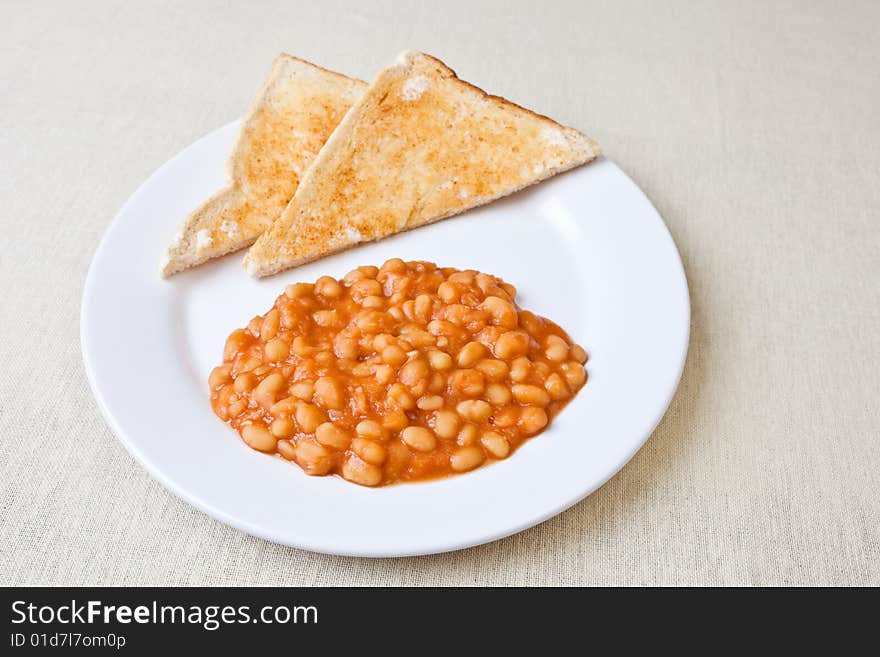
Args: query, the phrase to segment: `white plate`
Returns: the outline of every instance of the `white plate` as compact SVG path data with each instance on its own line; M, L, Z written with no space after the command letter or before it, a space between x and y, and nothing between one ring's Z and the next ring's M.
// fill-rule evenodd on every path
M240 267L241 252L165 281L158 276L159 259L183 217L224 183L224 164L240 124L234 122L202 138L160 168L135 192L113 221L94 256L84 290L81 323L82 348L88 378L104 416L131 454L155 477L177 495L218 520L273 542L334 554L376 556L413 555L451 550L490 541L522 530L559 513L598 488L632 457L660 421L677 387L689 340L689 303L687 285L677 250L661 218L635 184L611 162L603 159L484 208L259 281L251 280ZM251 450L211 412L206 381L211 368L222 361L222 349L228 333L269 308L286 284L328 274L339 277L358 264L379 264L391 257L429 260L443 266L475 269L499 275L519 288L518 303L557 322L589 352L589 382L543 434L530 440L505 461L445 480L367 489L334 477L308 477L295 465Z

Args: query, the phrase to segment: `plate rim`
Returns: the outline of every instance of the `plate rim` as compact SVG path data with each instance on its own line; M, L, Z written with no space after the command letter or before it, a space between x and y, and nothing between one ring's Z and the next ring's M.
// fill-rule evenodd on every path
M574 496L503 531L496 531L476 539L468 538L450 542L434 549L422 549L378 551L374 549L341 549L309 543L298 543L264 528L232 515L189 492L145 457L125 432L107 403L98 385L87 337L89 312L94 294L96 264L107 247L111 235L118 227L127 210L138 201L152 181L170 167L175 160L184 156L203 142L240 123L242 119L236 119L205 134L174 154L142 181L116 212L104 231L91 259L84 283L80 306L80 345L84 368L91 392L104 419L126 450L147 473L178 498L218 521L263 540L312 552L341 556L379 558L418 556L450 552L493 542L536 526L565 511L595 492L620 472L625 465L641 450L654 433L666 414L678 390L687 360L690 345L692 312L689 285L680 252L664 219L643 190L615 163L603 155L597 160L611 166L630 183L645 202L662 228L664 239L668 241L675 256L676 273L680 279L684 294L683 320L684 334L681 338L681 352L674 380L649 429L629 450L625 451L605 476Z

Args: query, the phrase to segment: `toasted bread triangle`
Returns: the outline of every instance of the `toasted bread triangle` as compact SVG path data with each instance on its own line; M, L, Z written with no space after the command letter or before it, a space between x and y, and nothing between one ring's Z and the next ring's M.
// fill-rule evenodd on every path
M596 158L601 152L596 143L581 133L484 91L459 79L452 70L437 59L418 52L404 52L395 64L383 71L337 127L302 180L298 191L282 214L248 251L243 265L252 276L267 276L352 246L437 221L491 201Z
M294 194L303 174L311 164L330 134L367 85L363 82L319 67L290 55L282 54L275 59L270 74L253 101L228 164L231 184L213 196L185 219L162 264L161 273L168 276L216 257L247 247L279 216Z

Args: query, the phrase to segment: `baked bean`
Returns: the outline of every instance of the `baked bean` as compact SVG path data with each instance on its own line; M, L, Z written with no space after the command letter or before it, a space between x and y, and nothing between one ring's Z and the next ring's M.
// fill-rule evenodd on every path
M381 445L368 439L356 438L351 442L350 449L366 462L376 465L380 465L387 459L387 450Z
M235 392L232 386L227 385L221 387L212 393L212 405L215 411L219 415L225 415L226 411L226 408L231 401L240 397ZM228 418L224 417L224 422L228 420Z
M457 436L460 424L460 418L455 412L446 410L439 410L434 414L433 423L434 430L437 436L444 439L451 439Z
M457 436L457 440L456 441L458 445L463 446L471 445L477 442L478 431L475 425L471 424L467 424L462 427Z
M340 321L339 313L334 309L328 310L318 310L313 313L313 320L318 326L325 327L330 327L338 325Z
M475 468L482 463L485 457L483 452L479 447L473 446L468 446L457 449L450 457L450 464L453 470L460 472L468 471Z
M289 345L283 340L279 338L275 338L267 343L264 348L264 354L269 361L276 362L283 360L289 355Z
M314 393L314 382L307 380L302 380L297 382L296 382L290 386L290 391L291 395L301 400L306 401L312 400Z
M417 406L419 409L429 411L438 409L443 406L443 398L438 395L428 395L420 398L417 402Z
M394 369L391 365L385 364L377 366L375 374L376 379L379 384L385 385L389 383L393 380L395 374Z
M529 338L527 334L521 331L508 331L499 337L494 349L495 356L507 360L521 356L527 353L529 344Z
M548 393L542 388L532 385L518 384L511 387L511 391L515 399L522 404L528 404L538 406L546 406L550 400Z
M374 375L376 369L376 365L372 363L366 362L356 364L351 371L353 376L360 377L366 377Z
M381 333L374 336L369 342L372 348L375 352L380 353L387 347L391 345L396 345L396 338L388 333Z
M419 357L405 364L399 371L399 380L405 385L411 388L415 388L420 383L427 388L427 378L429 373L429 369L427 363Z
M259 422L243 426L241 430L241 435L247 445L256 450L267 452L273 452L277 444L277 439L272 434L265 424Z
M288 415L294 414L297 406L300 400L294 396L289 396L273 404L270 409L271 414L275 416Z
M274 372L262 380L256 387L255 394L260 395L274 394L281 390L286 383L286 382L283 376L280 372Z
M525 310L521 310L519 313L519 325L528 333L532 335L540 334L543 330L543 326L541 320L532 312Z
M241 361L237 364L236 369L239 373L253 371L262 365L262 360L254 356L248 356L241 359Z
M476 397L483 393L485 386L485 380L483 374L479 370L473 369L461 369L453 372L450 378L450 386L453 392L457 395L467 397Z
M487 379L491 381L501 381L508 375L509 367L506 361L488 358L480 360L475 364L475 368L482 372Z
M442 351L434 350L428 353L429 362L432 368L439 371L444 371L450 369L453 364L452 356Z
M239 329L233 332L226 341L224 348L224 361L228 361L233 359L250 342L250 338L244 330Z
M276 336L280 322L280 313L276 308L267 313L265 316L261 324L259 335L262 341L270 340Z
M456 410L459 415L468 420L474 422L484 422L490 415L492 411L491 407L485 400L467 400L457 403Z
M409 388L410 391L416 400L428 392L429 378L424 378L426 379L421 379L415 384Z
M444 336L449 337L457 335L462 331L454 324L445 320L433 320L426 325L430 334L437 336Z
M548 424L548 417L543 408L537 407L524 407L520 413L519 426L522 431L527 435L532 435L543 429Z
M355 321L360 330L369 333L377 333L385 328L385 324L389 316L379 310L372 308L366 308L360 312Z
M386 399L386 403L404 410L412 410L415 406L415 400L408 390L400 383L394 383L389 388Z
M311 355L314 350L302 336L296 336L291 343L291 349L295 355L301 358L305 358Z
M356 429L358 436L372 440L385 441L387 438L386 432L380 423L374 420L363 420L357 424Z
M426 325L430 320L433 306L433 298L427 294L419 294L414 301L414 318Z
M401 439L409 446L417 451L428 452L434 449L437 441L435 435L427 428L415 426L407 426L401 433Z
M292 283L265 314L254 316L243 329L232 332L224 346L223 363L208 376L212 407L218 416L238 431L246 444L297 463L310 475L338 474L351 482L372 486L467 471L489 460L507 458L523 441L540 432L586 382L586 352L552 322L516 306L516 288L497 277L471 270L440 269L429 263L392 259L380 267L359 266L340 280L324 275L314 283Z
M306 283L297 283L286 286L285 290L285 295L291 299L299 299L310 296L312 295L313 285Z
M485 348L480 342L472 341L466 344L459 352L457 356L457 363L459 367L468 368L474 365L485 353Z
M568 386L564 379L558 373L553 373L545 380L544 385L547 392L552 399L559 401L567 398L570 394Z
M316 282L314 288L315 293L326 298L335 299L341 297L344 291L341 285L333 278L329 276L321 276Z
M400 409L394 409L385 413L382 418L382 426L389 431L401 431L408 425L409 420L405 412Z
M581 364L575 361L571 361L562 365L563 374L570 386L575 390L576 390L586 382L587 375L585 370Z
M407 359L406 353L402 348L394 344L392 344L385 347L382 351L382 360L386 363L394 367L398 367L405 363Z
M432 334L416 326L408 326L401 330L401 336L405 337L410 346L420 348L432 346L436 344L437 340Z
M345 400L341 383L333 377L325 376L317 379L314 386L314 397L317 404L326 409L333 409L337 410L343 408Z
M315 405L307 403L300 403L295 412L295 420L304 433L314 433L319 425L326 421L326 416L324 412Z
M352 285L356 282L367 277L363 272L358 269L355 269L350 271L343 277L342 281L350 287Z
M550 334L545 341L545 354L548 359L554 362L561 362L567 359L568 356L569 346L563 339L558 336Z
M307 474L318 476L324 475L330 472L334 465L334 460L330 451L325 447L309 439L299 440L296 446L295 453L295 460L303 469Z
M360 301L370 296L384 296L384 292L381 284L376 280L369 278L365 278L355 282L350 289L353 300Z
M500 459L506 458L510 451L510 444L504 435L494 431L490 431L483 434L481 438L481 442L486 451L495 458Z
M351 441L351 436L344 430L332 422L323 422L314 429L315 437L317 441L323 445L337 449L342 450L346 449Z
M313 383L314 379L317 375L317 371L316 362L311 359L302 359L299 363L293 370L292 377L294 381L307 380Z
M376 486L380 484L382 480L382 470L377 465L370 463L355 455L350 455L344 462L342 469L342 475L345 479L364 486Z
M494 426L500 428L508 428L516 425L520 417L520 413L519 409L515 407L507 406L496 411L492 417Z
M363 309L355 318L355 323L359 329L366 332L375 333L383 329L385 318L384 313L374 309Z
M483 310L489 313L492 318L492 323L503 328L512 329L516 328L518 323L517 312L513 305L509 302L495 296L489 296L478 306Z
M283 305L280 311L280 327L286 330L290 330L299 324L301 314L295 306L294 304Z
M231 379L230 371L230 367L226 365L214 367L209 376L209 386L212 390L216 389L222 385L229 383Z
M270 432L277 438L286 438L292 436L295 430L293 423L289 418L279 417L272 422L269 426Z
M239 417L248 407L248 401L245 399L240 398L233 400L231 400L227 408L228 417L235 418Z
M446 281L440 284L437 291L437 294L441 301L447 304L456 303L459 299L459 295L458 290L454 283Z
M295 447L287 440L279 440L277 444L277 449L280 455L287 460L291 461L295 460L295 456L296 452Z
M519 382L525 381L528 378L530 369L532 364L530 360L524 356L514 359L510 366L510 377L512 381Z
M461 272L456 272L450 275L447 280L450 282L463 284L467 286L473 286L474 281L475 272L471 271L459 271Z
M446 377L440 372L433 372L430 378L428 389L435 394L443 393L446 389Z
M380 272L402 272L406 271L406 264L402 259L398 258L393 258L386 261L380 268Z
M470 308L477 307L481 301L483 296L480 292L466 291L461 294L461 303L466 306Z
M318 351L313 357L316 363L322 366L328 366L335 361L334 356L330 351Z
M490 290L497 287L497 283L495 277L489 275L484 273L477 273L475 279L476 285L484 294L488 294Z
M491 383L486 388L486 398L492 405L501 406L509 403L511 396L511 390L504 385L499 383Z
M534 378L536 377L541 380L546 379L553 371L550 365L542 360L537 360L532 362L531 367L530 376Z
M232 388L239 393L251 391L258 383L257 376L250 372L244 372L236 377Z
M446 307L444 311L445 319L457 327L461 327L467 323L470 315L471 310L467 305L461 304L453 304Z
M350 398L350 402L344 410L330 413L334 420L341 421L348 415L355 417L370 414L373 410L371 407L370 401L363 386L354 386L349 389Z

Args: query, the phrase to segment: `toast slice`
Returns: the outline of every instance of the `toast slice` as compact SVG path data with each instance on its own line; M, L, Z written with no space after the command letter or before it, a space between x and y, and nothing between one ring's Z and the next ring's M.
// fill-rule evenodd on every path
M393 65L382 71L337 127L302 180L291 203L248 252L243 263L247 273L261 278L367 241L372 241L448 217L504 196L566 170L591 161L601 153L597 144L581 133L484 91L458 78L453 71L436 58L417 52L404 52Z
M303 173L308 168L335 127L367 87L366 83L324 69L290 55L282 54L275 59L269 76L257 94L243 122L240 134L228 163L230 185L218 192L186 218L168 251L161 268L162 276L168 276L233 251L248 247L278 217L294 195Z

